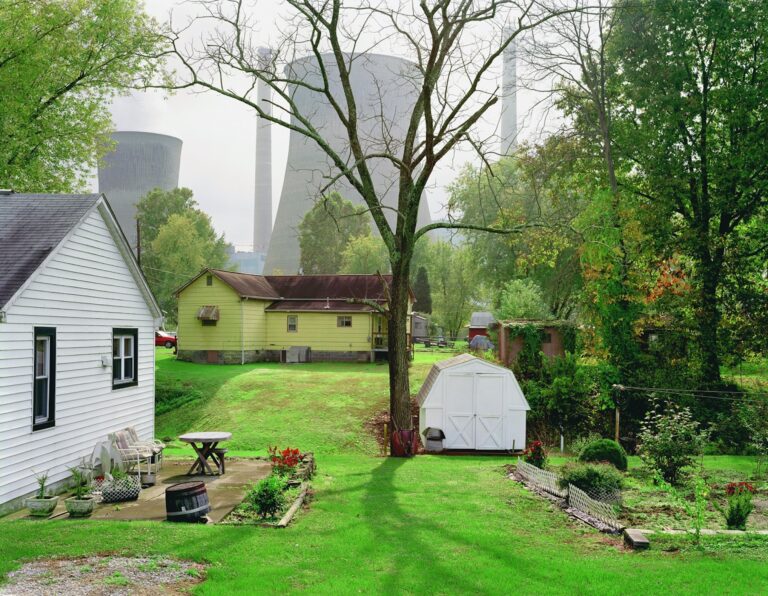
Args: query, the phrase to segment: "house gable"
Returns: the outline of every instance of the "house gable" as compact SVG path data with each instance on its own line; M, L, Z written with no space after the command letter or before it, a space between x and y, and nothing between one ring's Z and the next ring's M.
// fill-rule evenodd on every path
M84 457L89 457L97 442L106 440L107 434L130 425L135 427L141 437L151 437L154 430L154 333L159 314L137 283L131 263L121 251L121 238L116 238L103 212L94 205L46 258L15 294L7 309L6 321L0 325L0 426L4 435L0 445L0 507L31 492L35 487L34 471L48 470L51 483L67 479L68 469ZM56 329L55 424L45 429L33 430L33 363L35 327ZM112 331L119 328L136 330L138 340L137 383L119 388L112 388Z

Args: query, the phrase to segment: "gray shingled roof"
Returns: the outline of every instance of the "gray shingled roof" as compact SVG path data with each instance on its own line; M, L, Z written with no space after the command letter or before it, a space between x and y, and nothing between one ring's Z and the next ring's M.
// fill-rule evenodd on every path
M9 195L0 194L0 310L4 307L11 298L69 232L96 203L100 199L100 194L73 195L21 194L13 193Z
M487 328L492 324L496 322L495 318L491 312L485 311L476 311L471 314L470 327Z

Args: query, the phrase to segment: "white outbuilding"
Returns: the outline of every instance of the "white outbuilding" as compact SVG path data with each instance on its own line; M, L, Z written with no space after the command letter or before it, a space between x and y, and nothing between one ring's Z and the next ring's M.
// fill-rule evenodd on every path
M481 450L520 450L525 448L526 434L526 413L530 408L512 371L469 354L462 354L434 364L417 397L420 408L420 435L424 441L424 433L427 428L441 429L445 436L444 449Z

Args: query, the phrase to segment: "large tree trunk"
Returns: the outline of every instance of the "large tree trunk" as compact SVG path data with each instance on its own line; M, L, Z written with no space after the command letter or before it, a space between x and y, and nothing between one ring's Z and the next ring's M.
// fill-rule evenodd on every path
M717 297L720 274L719 267L708 254L702 254L699 259L700 274L699 307L698 319L699 327L699 347L701 354L701 381L707 385L718 383L721 379L720 372L718 331L720 324L720 314Z
M407 320L409 300L409 280L407 270L403 272L403 267L393 268L393 275L389 307L390 313L388 324L388 350L390 389L391 452L395 454L394 436L398 431L412 431L412 423L410 403L408 346L407 341Z

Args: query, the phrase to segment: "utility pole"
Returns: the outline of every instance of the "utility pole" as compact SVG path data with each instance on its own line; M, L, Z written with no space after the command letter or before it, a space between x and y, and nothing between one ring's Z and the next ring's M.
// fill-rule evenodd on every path
M620 432L620 418L619 399L619 395L624 389L624 385L615 384L611 386L614 391L615 417L615 441L619 444Z
M141 270L141 243L140 222L137 217L136 224L136 231L137 243L136 248L137 264Z

